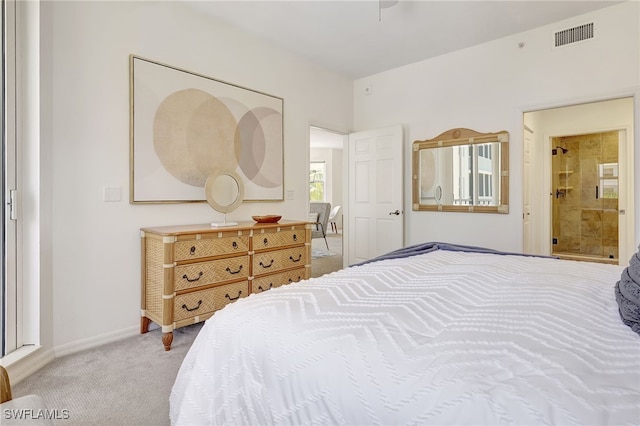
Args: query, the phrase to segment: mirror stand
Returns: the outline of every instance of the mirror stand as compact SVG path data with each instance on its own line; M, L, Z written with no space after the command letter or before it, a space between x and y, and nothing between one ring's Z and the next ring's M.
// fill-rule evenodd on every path
M234 226L238 225L238 222L227 222L226 218L227 214L225 212L224 214L224 221L222 222L211 222L211 226L214 227L225 227Z

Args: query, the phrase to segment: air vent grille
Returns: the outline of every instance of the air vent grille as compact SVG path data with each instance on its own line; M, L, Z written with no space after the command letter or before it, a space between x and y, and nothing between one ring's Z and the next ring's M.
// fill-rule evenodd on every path
M554 46L559 47L578 42L594 38L594 23L589 23L561 31L555 32L555 42Z

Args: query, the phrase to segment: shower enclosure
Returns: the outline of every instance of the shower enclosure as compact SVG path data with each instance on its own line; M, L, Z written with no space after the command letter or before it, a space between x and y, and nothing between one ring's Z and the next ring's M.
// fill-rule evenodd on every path
M553 254L562 258L618 264L618 242L618 131L609 132L552 138L552 212Z

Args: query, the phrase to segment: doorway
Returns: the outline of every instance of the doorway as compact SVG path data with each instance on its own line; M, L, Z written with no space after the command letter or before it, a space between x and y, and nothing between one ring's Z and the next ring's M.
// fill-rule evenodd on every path
M310 126L309 133L309 199L310 203L330 203L329 213L326 222L317 227L320 232L313 233L319 238L312 238L312 278L341 269L344 263L343 254L343 237L344 233L343 218L344 194L343 190L344 150L346 135L329 129L314 126Z
M634 222L633 171L634 145L633 141L634 97L628 97L603 101L524 112L523 151L524 186L523 205L524 252L533 254L548 255L555 254L568 259L625 264L634 251Z
M619 264L619 224L618 215L619 186L618 131L558 137L552 137L551 161L552 167L552 254L561 258L576 260L588 260L593 262Z

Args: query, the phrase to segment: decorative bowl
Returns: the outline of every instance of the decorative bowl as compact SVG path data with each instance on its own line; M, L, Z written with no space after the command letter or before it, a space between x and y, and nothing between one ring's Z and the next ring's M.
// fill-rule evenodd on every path
M283 217L279 215L264 215L262 216L252 216L253 220L259 223L276 223Z

